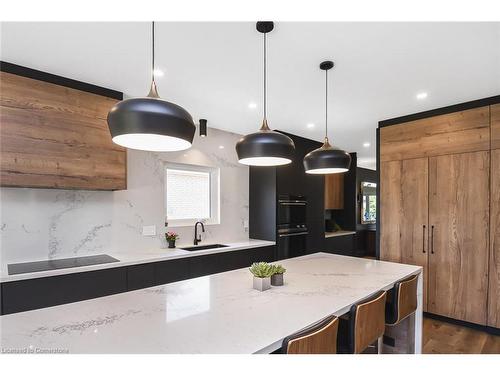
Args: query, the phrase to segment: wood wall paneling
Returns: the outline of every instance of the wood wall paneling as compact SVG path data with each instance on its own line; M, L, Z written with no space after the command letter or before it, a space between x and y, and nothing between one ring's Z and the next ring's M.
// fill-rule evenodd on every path
M500 104L490 105L491 127L491 149L500 149Z
M401 223L400 242L401 259L402 263L417 265L423 267L424 273L424 311L427 311L428 251L428 158L421 158L402 161L401 184L401 204L402 214L399 219Z
M490 249L489 272L488 314L488 326L500 328L500 149L491 150L491 175L490 179L491 183L490 218Z
M103 190L113 190L126 189L126 150L112 143L106 120L108 111L118 101L111 98L0 71L0 78L2 85L0 100L1 109L0 118L1 127L0 134L1 169L0 176L1 186Z
M344 209L344 174L338 173L334 174L325 175L325 209Z
M398 160L476 151L490 150L490 131L489 127L490 111L489 106L477 108L409 122L398 125L388 126L380 129L380 161Z
M401 262L401 245L400 241L401 223L400 219L402 215L402 194L401 185L402 161L380 162L380 204L384 207L381 211L380 224L380 259L388 261Z
M489 229L489 151L432 157L429 161L429 212L430 240L428 296L428 311L440 315L484 325L486 325L488 277Z

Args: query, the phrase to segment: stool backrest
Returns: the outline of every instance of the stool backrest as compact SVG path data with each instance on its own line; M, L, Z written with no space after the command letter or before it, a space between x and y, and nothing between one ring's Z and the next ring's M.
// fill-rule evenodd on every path
M392 309L392 311L385 312L390 316L390 319L386 319L386 323L391 324L397 324L417 309L417 291L418 275L410 277L395 284L391 294L390 302L388 308Z
M296 333L284 339L282 346L282 352L286 354L335 354L337 351L337 335L339 322L337 317L333 316L330 316L311 326Z
M351 339L349 344L351 353L361 353L371 344L384 334L385 328L385 311L386 293L385 291L381 291L374 296L358 303L351 307L350 331L349 335Z

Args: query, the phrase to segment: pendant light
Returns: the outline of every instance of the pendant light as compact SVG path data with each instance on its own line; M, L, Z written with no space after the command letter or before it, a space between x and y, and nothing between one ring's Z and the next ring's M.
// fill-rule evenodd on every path
M326 71L325 79L326 83L325 88L325 98L326 103L325 114L325 135L324 144L319 148L312 151L305 156L303 162L306 173L311 174L328 174L348 172L351 162L351 156L347 152L336 147L331 146L328 139L328 72L335 64L331 61L325 61L320 64L320 69Z
M292 139L285 135L271 130L268 125L267 121L266 72L266 34L273 30L274 26L274 22L257 22L256 29L264 35L264 72L263 99L264 103L263 120L262 125L258 132L246 135L237 142L236 146L236 150L238 157L240 163L253 166L277 166L291 163L295 149Z
M109 128L113 142L126 148L149 151L178 151L187 149L191 146L196 129L191 116L185 109L173 103L163 100L159 97L155 81L154 71L155 67L155 25L152 21L152 81L150 91L147 97L126 99L117 103L110 111L107 118Z

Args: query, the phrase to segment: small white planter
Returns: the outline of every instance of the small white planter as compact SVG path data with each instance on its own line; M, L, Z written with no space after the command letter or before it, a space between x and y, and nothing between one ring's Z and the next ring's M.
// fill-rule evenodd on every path
M259 278L254 276L253 279L253 288L262 292L271 288L271 279L270 277L264 278Z
M271 276L271 285L274 286L282 286L284 285L284 281L283 274L275 274Z

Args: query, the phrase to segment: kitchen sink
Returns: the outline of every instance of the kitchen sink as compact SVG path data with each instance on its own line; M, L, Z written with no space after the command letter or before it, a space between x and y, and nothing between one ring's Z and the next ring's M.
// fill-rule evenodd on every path
M204 250L208 249L212 249L228 247L228 245L218 244L212 244L208 245L204 245L187 247L185 247L179 249L190 251Z

